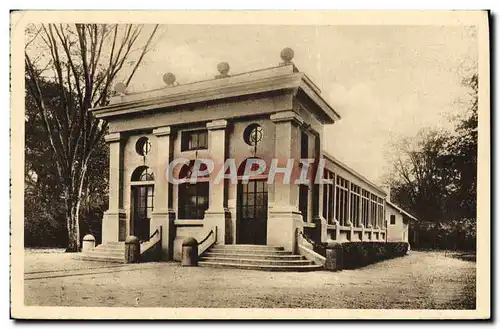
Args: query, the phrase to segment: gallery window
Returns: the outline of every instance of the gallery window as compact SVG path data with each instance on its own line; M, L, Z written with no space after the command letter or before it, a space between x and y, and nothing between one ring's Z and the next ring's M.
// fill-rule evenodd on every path
M349 197L348 195L349 191L348 187L349 182L345 179L337 175L336 178L335 205L336 203L335 210L335 216L340 225L343 226L347 225L348 215Z
M368 227L369 223L370 213L370 209L369 205L370 201L370 194L368 191L364 190L362 190L362 216L361 214L363 224L365 228Z
M351 192L350 205L350 216L351 222L355 227L359 227L361 223L360 213L361 189L360 187L356 185L351 183L351 187L350 194Z
M185 183L179 185L179 219L203 219L205 212L208 208L209 202L209 182L199 182L195 184Z
M371 194L370 213L370 222L373 228L375 228L377 225L377 196L376 196L373 194Z
M208 131L205 129L201 129L202 130L183 131L181 137L181 151L197 150L204 149L208 149Z

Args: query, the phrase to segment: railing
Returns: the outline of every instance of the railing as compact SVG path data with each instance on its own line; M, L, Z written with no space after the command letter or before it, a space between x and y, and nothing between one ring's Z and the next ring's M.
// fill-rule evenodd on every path
M214 227L208 231L200 242L198 242L198 256L200 256L214 244L216 243L217 229L217 227Z
M143 254L150 250L158 244L161 244L161 236L162 228L160 225L150 236L148 241L143 242L140 246L140 250L141 254Z
M304 240L313 246L313 248L318 247L319 245L304 234L302 230L298 230L297 239L297 245L299 254L303 256L307 259L314 262L316 265L320 265L324 266L326 261L326 258L303 244L303 240Z

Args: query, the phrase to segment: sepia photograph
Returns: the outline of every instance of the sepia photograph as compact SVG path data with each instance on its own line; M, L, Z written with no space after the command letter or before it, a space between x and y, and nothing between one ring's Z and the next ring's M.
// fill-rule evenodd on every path
M93 12L11 12L11 154L11 317L19 319L153 319L195 318L444 319L488 319L490 315L490 103L489 15L487 11L316 12L195 12Z

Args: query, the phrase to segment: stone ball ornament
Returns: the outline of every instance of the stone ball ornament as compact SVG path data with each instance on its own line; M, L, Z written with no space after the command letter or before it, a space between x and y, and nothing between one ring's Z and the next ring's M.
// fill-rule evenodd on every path
M227 76L230 69L230 67L228 63L226 62L222 62L217 65L217 69L219 72L221 76Z
M125 94L126 92L126 90L127 86L122 82L120 82L116 84L114 89L115 89L116 94Z
M175 74L168 72L163 75L163 79L164 83L168 86L173 86L176 80Z
M282 59L285 63L290 63L294 57L294 53L293 49L287 47L282 50L280 55Z

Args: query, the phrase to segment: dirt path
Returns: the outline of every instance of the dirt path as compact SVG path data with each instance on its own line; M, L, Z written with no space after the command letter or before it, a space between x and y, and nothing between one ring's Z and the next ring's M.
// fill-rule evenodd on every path
M275 307L300 308L359 308L382 309L386 308L451 309L470 309L475 307L475 289L476 283L475 263L449 257L439 252L414 252L409 256L378 263L361 269L338 272L280 273L240 270L228 270L212 268L185 268L176 263L155 263L128 265L112 268L115 264L84 262L73 260L69 254L26 254L25 304L30 305L57 306L127 306L150 307L208 307L231 308L240 307L249 308L254 307L271 308ZM64 272L69 275L57 275Z

